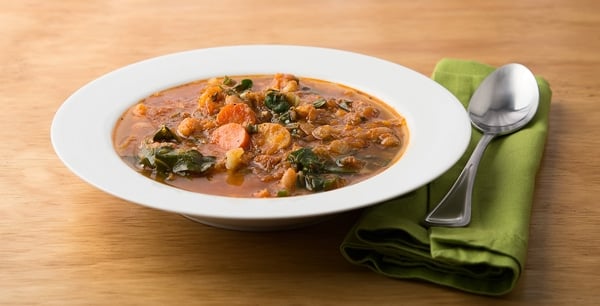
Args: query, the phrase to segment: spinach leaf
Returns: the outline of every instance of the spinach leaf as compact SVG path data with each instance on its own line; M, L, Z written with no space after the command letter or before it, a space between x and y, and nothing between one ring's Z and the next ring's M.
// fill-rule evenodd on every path
M230 86L234 86L236 84L235 80L232 79L228 76L224 76L223 82L222 80L223 85Z
M347 174L356 173L358 169L352 169L324 161L309 148L301 148L292 152L288 156L288 160L298 172L297 181L297 186L312 191L321 191L334 189L344 186L346 182L341 175Z
M241 82L234 87L233 88L236 92L240 93L251 88L253 85L253 84L252 80L248 79L242 79Z
M292 152L288 156L288 160L298 171L302 171L306 173L317 173L321 172L324 168L324 164L318 156L309 148L304 148L304 147Z
M320 108L324 106L327 102L327 100L323 98L321 98L313 102L313 106L316 108Z
M196 150L189 150L180 153L176 161L173 166L172 171L174 173L182 176L195 175L200 175L202 174L214 166L216 162L216 158L212 156L204 156Z
M342 109L348 112L352 111L351 110L351 107L352 101L348 100L340 100L337 102L337 106Z
M335 189L343 186L345 183L343 179L340 176L331 174L322 174L318 175L314 174L307 174L303 176L304 180L303 181L299 180L300 184L304 184L304 186L300 186L312 191L325 191Z
M173 142L178 143L180 142L180 138L165 125L161 125L158 130L154 135L152 139L155 142Z
M285 95L277 91L270 91L266 94L264 103L266 107L273 112L277 114L282 114L289 110L291 106L287 99Z
M213 167L216 162L216 158L212 156L204 156L195 149L183 150L179 150L167 145L156 147L146 146L142 147L138 155L139 164L145 168L154 170L160 176L167 176L172 173L182 176L201 175Z

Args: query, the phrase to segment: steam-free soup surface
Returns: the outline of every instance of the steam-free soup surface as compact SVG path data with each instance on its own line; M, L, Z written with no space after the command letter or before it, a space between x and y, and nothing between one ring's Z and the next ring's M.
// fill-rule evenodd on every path
M399 158L407 145L408 131L403 117L381 101L357 90L339 84L286 74L224 77L194 82L162 91L141 100L122 115L114 130L114 145L119 155L133 168L150 178L181 189L208 194L238 197L261 197L292 196L325 191L350 185L378 174Z

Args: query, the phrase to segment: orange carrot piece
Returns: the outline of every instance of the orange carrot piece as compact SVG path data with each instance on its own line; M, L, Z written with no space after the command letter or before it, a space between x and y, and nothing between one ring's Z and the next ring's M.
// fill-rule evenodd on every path
M250 135L242 125L238 123L227 123L216 128L213 132L211 138L213 143L217 144L222 148L226 150L230 150L236 148L247 148L250 143Z
M238 123L246 126L250 124L254 124L256 121L256 117L255 113L249 105L242 103L236 103L234 104L228 104L222 107L217 115L216 120L219 125L230 123Z

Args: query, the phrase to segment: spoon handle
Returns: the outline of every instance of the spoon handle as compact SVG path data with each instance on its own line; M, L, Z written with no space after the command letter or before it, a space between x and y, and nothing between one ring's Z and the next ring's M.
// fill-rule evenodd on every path
M479 163L487 146L496 135L489 133L484 133L459 176L449 191L435 208L429 214L425 219L425 222L430 225L454 227L461 227L469 224L471 217L471 200L474 183Z

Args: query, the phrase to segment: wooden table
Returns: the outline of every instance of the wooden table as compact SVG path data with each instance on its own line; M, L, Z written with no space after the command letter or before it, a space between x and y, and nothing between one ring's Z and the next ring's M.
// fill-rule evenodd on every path
M276 304L367 304L371 305L414 304L521 304L525 305L592 304L600 302L600 168L598 163L600 120L600 2L595 0L443 1L345 1L323 0L287 1L125 1L121 0L55 1L1 1L0 6L0 92L1 99L0 194L0 305L53 304L57 305ZM526 269L515 291L499 299L478 296L421 282L392 280L346 262L337 248L358 214L354 211L314 226L293 231L262 233L236 232L204 226L176 215L125 202L98 190L76 177L59 161L52 148L48 132L55 111L70 94L88 82L123 65L167 53L197 48L254 43L299 44L345 49L380 57L429 75L437 61L444 57L471 59L497 65L514 61L523 63L550 82L554 91L548 140L535 195Z

